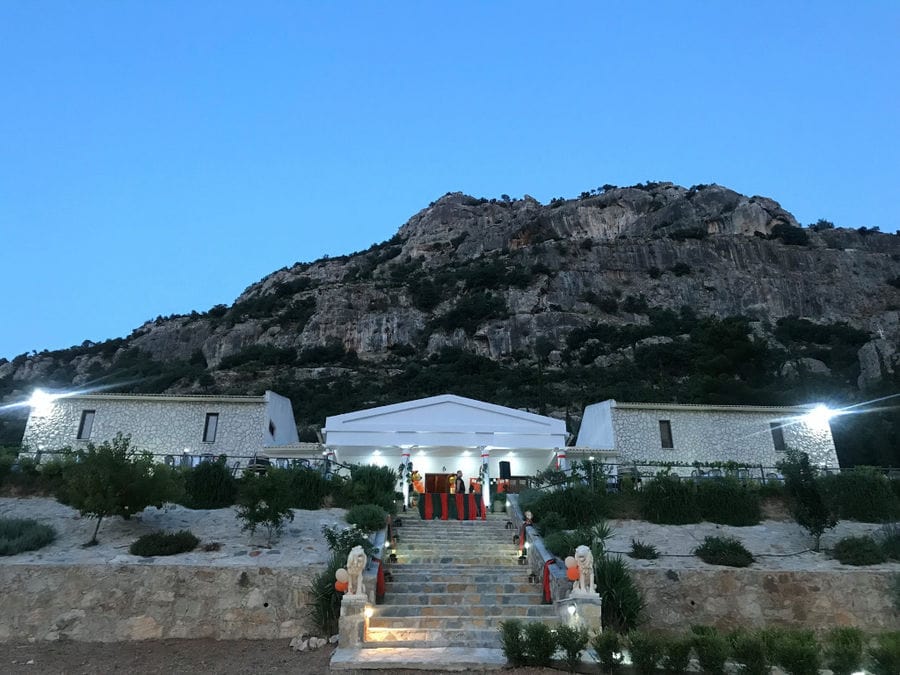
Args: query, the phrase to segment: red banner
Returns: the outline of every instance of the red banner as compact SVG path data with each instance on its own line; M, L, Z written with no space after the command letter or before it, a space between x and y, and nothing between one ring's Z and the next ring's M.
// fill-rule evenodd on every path
M448 520L449 516L448 493L440 493L441 507L441 514L440 518L443 520Z

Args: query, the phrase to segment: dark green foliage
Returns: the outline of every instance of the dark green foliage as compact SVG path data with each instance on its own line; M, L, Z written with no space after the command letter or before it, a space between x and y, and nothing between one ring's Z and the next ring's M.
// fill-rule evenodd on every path
M290 486L293 508L309 510L316 510L320 508L325 497L329 494L330 484L319 471L303 467L297 467L289 470L290 474Z
M566 529L567 525L566 521L560 514L551 511L542 515L537 522L536 526L540 535L544 537L553 532Z
M761 518L760 501L758 491L751 486L743 483L732 477L705 479L697 484L697 497L700 514L703 519L709 522L738 526L750 526L758 524Z
M685 276L691 274L691 267L687 264L682 262L678 262L669 269L676 276Z
M900 671L900 631L882 633L877 636L875 645L870 648L868 654L868 668L873 675L897 675Z
M56 533L53 527L39 523L32 519L16 519L0 518L0 556L8 556L39 549L51 543L56 538Z
M184 472L184 496L182 502L184 506L193 509L216 509L234 505L237 494L237 483L226 463L224 457L214 462L204 462Z
M509 619L500 622L501 643L504 654L511 666L516 667L525 665L526 661L526 657L525 642L523 636L523 624L521 620L515 619Z
M666 639L664 643L664 652L663 665L665 669L674 675L681 675L686 672L690 662L690 658L693 647L693 641L692 637L672 636Z
M734 660L741 664L740 675L769 675L770 667L768 662L766 645L759 633L751 633L739 631L731 636L732 652Z
M281 348L271 345L256 344L247 347L236 353L225 357L220 362L218 368L222 370L231 369L246 366L258 367L292 365L298 356L294 348Z
M344 485L339 496L339 506L347 508L357 504L375 504L392 514L396 512L395 493L398 477L395 471L387 467L382 467L371 465L353 465L350 470L351 474L350 481Z
M546 624L532 621L525 624L524 629L524 650L526 663L531 666L546 667L550 666L556 647L556 641L552 630Z
M808 234L801 228L784 223L779 223L774 226L769 237L772 239L777 239L788 245L806 246L809 242Z
M821 660L820 647L813 632L805 630L785 630L778 635L771 646L773 650L773 661L790 675L818 675Z
M132 555L145 557L158 556L168 556L190 551L197 547L199 539L188 530L183 530L176 532L165 532L160 530L142 536L130 545L129 551Z
M354 526L343 528L323 526L322 531L330 550L345 560L353 548L357 546L361 546L368 556L375 553L375 549L368 537L363 531Z
M243 522L242 529L254 534L261 525L265 530L267 535L267 544L271 546L276 536L281 532L285 521L293 521L294 517L291 504L293 500L289 471L273 469L261 475L250 473L244 475L239 484L237 503L237 518Z
M645 609L644 599L624 561L620 557L607 555L599 558L595 557L595 583L602 600L602 625L611 631L625 633L634 630L642 622Z
M837 523L837 518L821 493L816 477L816 470L810 465L808 454L789 451L787 461L778 465L785 478L785 487L788 494L792 512L799 525L808 531L814 538L813 550L819 551L821 538L825 530L833 528Z
M825 666L832 671L833 675L850 675L861 668L865 637L862 631L857 628L849 627L838 627L828 632L825 638Z
M595 652L603 673L613 673L617 671L622 661L622 654L621 639L618 632L608 628L595 635L591 639L591 645Z
M837 542L831 552L834 558L843 564L857 566L864 566L882 563L887 560L887 555L878 543L872 537L866 536L846 537Z
M311 601L308 606L309 616L312 623L326 635L333 635L339 632L339 619L342 594L335 590L335 573L346 563L347 555L333 554L326 567L323 571L315 576L307 589Z
M721 537L707 536L699 547L694 549L694 554L709 564L736 567L746 567L754 562L753 556L738 540L728 537Z
M98 520L89 544L97 543L96 536L103 518L108 516L119 515L126 519L152 505L160 509L165 502L178 500L181 493L180 477L170 468L155 462L149 453L140 454L131 448L129 439L119 434L110 442L105 442L98 446L89 443L86 450L79 450L74 456L78 459L69 467L65 488L67 502L84 516L90 516Z
M329 340L326 344L307 348L301 351L297 357L297 365L307 365L331 363L341 363L354 359L339 340Z
M644 519L654 523L667 524L684 524L700 522L700 511L693 482L684 480L675 475L660 473L652 480L647 482L641 493L641 512Z
M868 467L858 467L854 469L841 470L841 473L822 476L818 478L822 494L829 506L838 518L874 523L889 521L900 516L900 499L892 490L891 481L882 473Z
M584 628L577 628L565 625L560 625L556 630L556 642L558 646L564 653L564 660L568 672L575 672L581 661L581 654L586 648L590 637L588 631Z
M647 269L647 274L653 279L657 279L661 277L662 271L658 267L652 266Z
M645 543L638 540L632 539L632 545L631 550L628 555L632 558L637 559L648 559L646 560L657 559L659 556L658 551L654 545Z
M900 524L896 523L884 525L876 534L877 539L883 552L890 560L900 561Z
M566 528L571 529L586 525L591 525L601 519L605 514L606 509L604 495L585 486L574 486L574 487L544 493L527 508L535 514L538 523L547 513L557 513L565 523Z
M503 318L509 314L505 299L489 292L484 292L461 297L452 308L442 316L434 320L433 324L434 328L442 328L448 331L452 331L457 328L462 328L468 335L472 336L480 325L490 319Z
M355 525L364 532L374 532L386 528L388 514L386 510L380 506L373 504L359 504L351 507L346 514L346 519L348 523Z
M900 276L896 276L887 280L886 283L896 288L900 288Z
M664 641L657 635L652 633L640 631L633 631L628 634L627 639L630 653L635 669L639 675L653 675L657 669L657 665L664 655Z
M544 544L548 551L558 558L563 558L572 555L576 546L573 541L571 535L567 532L561 530L548 533L543 539Z
M649 308L648 302L643 294L636 297L631 295L626 296L621 306L622 310L629 313L642 314L647 312Z
M731 650L728 640L713 627L703 626L691 626L694 634L693 645L702 671L711 675L724 675L726 662L730 654Z

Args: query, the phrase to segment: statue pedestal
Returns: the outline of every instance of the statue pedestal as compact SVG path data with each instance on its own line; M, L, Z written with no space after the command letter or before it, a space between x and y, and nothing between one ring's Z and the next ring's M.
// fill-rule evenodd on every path
M367 621L365 614L365 610L369 600L364 596L348 595L342 598L339 622L339 643L342 648L348 648L360 647L364 641Z
M602 628L601 614L602 602L599 594L582 592L578 594L573 591L568 598L556 601L557 610L561 623L576 628L582 627L594 632L599 632Z

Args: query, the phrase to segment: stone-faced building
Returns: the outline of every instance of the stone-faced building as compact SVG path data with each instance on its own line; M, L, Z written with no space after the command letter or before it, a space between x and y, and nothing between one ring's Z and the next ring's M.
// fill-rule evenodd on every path
M773 467L785 458L785 452L790 449L807 453L813 465L839 467L827 414L818 408L714 405L629 403L608 400L587 406L577 440L577 447L615 452L619 464L665 462L709 464L728 461L755 466Z
M52 451L67 447L74 449L111 440L120 433L131 437L132 447L158 455L205 455L252 456L271 446L297 444L298 438L290 400L270 391L261 396L222 396L115 394L85 394L54 397L45 396L32 406L23 437L23 448L32 453Z

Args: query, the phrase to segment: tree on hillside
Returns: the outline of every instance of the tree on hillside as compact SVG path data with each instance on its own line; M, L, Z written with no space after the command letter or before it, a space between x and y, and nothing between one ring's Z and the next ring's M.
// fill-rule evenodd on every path
M76 459L67 476L65 487L66 503L79 510L82 516L89 516L98 519L89 545L97 544L97 533L104 517L118 515L126 519L152 505L161 508L164 503L175 500L180 496L181 486L177 474L167 466L155 462L149 453L140 453L130 447L130 438L119 434L112 440L96 446L90 443L85 450L76 451Z
M828 529L834 528L838 520L831 507L827 504L816 480L816 470L810 465L808 454L789 450L787 461L779 464L779 468L783 473L792 513L800 526L809 532L814 538L814 551L819 551L822 533Z

